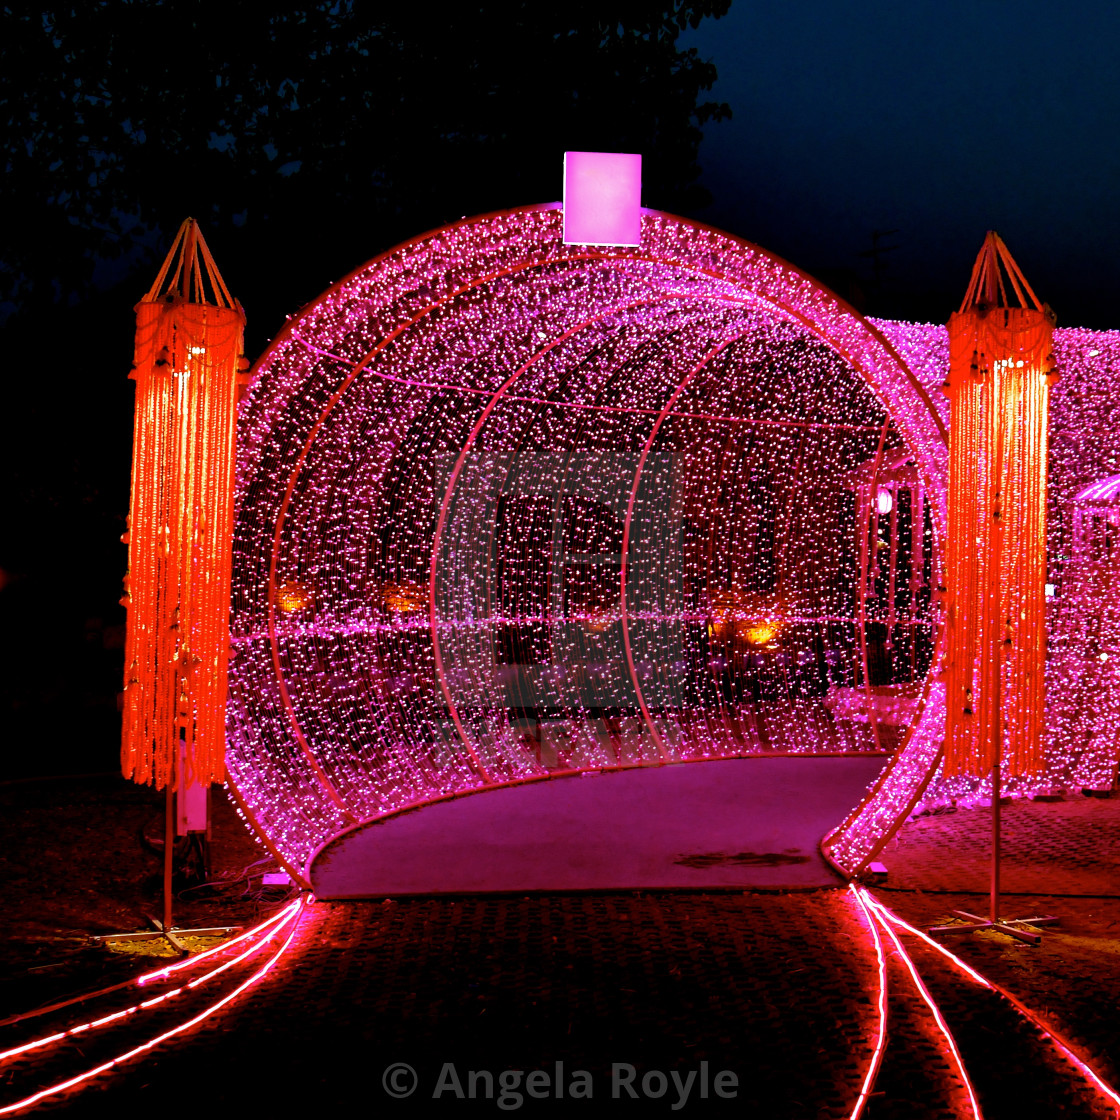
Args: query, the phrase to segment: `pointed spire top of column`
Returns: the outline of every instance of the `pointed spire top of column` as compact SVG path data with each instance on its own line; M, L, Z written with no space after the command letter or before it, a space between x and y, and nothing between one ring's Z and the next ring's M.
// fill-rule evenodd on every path
M967 292L960 308L960 312L979 307L985 308L1014 306L1008 299L1008 283L1020 306L1043 312L1047 310L1034 293L1000 236L994 231L988 231L974 267ZM1007 284L1003 278L1006 271Z
M232 308L240 307L237 301L233 299L221 276L195 219L187 217L181 225L170 250L152 287L144 298L144 303L165 300Z

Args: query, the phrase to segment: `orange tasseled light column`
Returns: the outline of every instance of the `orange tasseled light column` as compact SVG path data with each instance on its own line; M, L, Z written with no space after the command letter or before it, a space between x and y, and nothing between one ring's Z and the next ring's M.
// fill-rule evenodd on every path
M1044 711L1047 433L1048 394L1053 375L1051 347L1054 318L1049 308L1039 303L999 236L989 231L976 263L964 302L949 322L950 372L946 390L951 402L948 548L945 775L987 776L1001 760L1007 776L1034 774L1043 770L1042 725ZM1020 305L1009 307L1008 286Z
M152 288L138 305L134 370L136 398L125 604L128 609L122 749L122 773L137 782L176 789L180 781L203 785L224 780L225 728L235 450L235 415L239 378L247 364L243 357L244 312L227 290L194 219L185 220Z

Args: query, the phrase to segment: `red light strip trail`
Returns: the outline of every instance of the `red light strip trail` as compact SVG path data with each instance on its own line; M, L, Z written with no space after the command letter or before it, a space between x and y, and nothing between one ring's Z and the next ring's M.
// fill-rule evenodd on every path
M160 979L175 971L190 967L215 954L225 952L247 939L257 936L266 929L294 913L300 904L297 899L263 922L232 939L202 952L193 955L165 968L103 988L89 992L0 1020L0 1028L21 1021L39 1016L135 985L142 985L156 979ZM8 1055L0 1052L0 1060Z
M242 953L181 987L176 988L161 995L98 1019L92 1020L64 1031L55 1033L0 1053L0 1061L41 1048L53 1042L103 1026L126 1017L140 1010L153 1007L175 996L200 986L216 976L255 954L266 944L296 915L300 905L298 900L268 922L277 926L272 933L258 941ZM203 953L166 969L138 978L134 983L141 984L153 978L164 976L175 970L195 963L203 957ZM230 947L224 945L215 948L222 949Z
M994 990L994 985L974 969L950 951L923 932L910 925L887 908L864 889L862 893L870 906L887 921L910 932L951 961L982 986Z
M292 916L298 917L284 942L273 956L249 978L231 992L194 1017L124 1053L87 1071L41 1090L21 1100L0 1107L0 1116L11 1114L29 1107L48 1097L81 1084L153 1048L161 1043L194 1027L234 1000L268 973L288 949L299 927L309 896L305 896ZM283 928L277 925L251 952L274 938ZM158 997L138 1006L149 1007L166 997Z
M850 1120L858 1120L863 1112L879 1071L886 1044L887 1028L887 980L886 960L877 922L866 902L857 888L849 883L849 888L863 912L874 940L878 964L879 988L878 999L879 1024L876 1045L857 1101L850 1116Z
M981 1109L955 1040L936 1002L927 989L910 957L889 922L873 908L874 913L881 927L891 940L908 971L920 995L929 1008L946 1042L968 1095L975 1120L983 1120Z
M1120 1094L1101 1078L1084 1059L1080 1057L1069 1042L1007 990L1000 985L987 979L946 948L906 922L883 905L863 888L857 888L857 894L862 894L880 920L903 929L919 938L949 960L978 984L997 993L1047 1036L1068 1061L1093 1084L1096 1089L1114 1106L1120 1108Z
M301 900L297 899L271 917L251 929L228 941L156 971L142 976L135 982L141 985L167 976L171 973L189 967L210 956L227 950L249 938L257 935L272 925L289 920L301 906Z

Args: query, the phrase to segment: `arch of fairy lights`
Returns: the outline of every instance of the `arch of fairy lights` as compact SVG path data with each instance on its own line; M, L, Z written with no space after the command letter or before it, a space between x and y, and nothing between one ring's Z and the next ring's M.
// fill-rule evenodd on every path
M643 210L641 244L630 249L564 245L559 204L469 219L403 245L362 267L292 319L260 360L240 412L227 763L239 806L277 855L298 874L329 839L362 822L453 795L568 772L742 755L900 749L864 803L831 839L833 859L853 867L914 804L937 761L939 711L927 677L935 626L930 600L945 512L944 419L884 333L794 267L726 233Z

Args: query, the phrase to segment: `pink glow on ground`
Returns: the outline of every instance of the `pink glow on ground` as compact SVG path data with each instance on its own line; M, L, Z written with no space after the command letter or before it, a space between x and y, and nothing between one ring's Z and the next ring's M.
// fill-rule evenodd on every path
M638 246L641 236L641 155L635 154L588 152L566 152L564 159L564 243L607 246Z
M847 808L883 763L881 756L754 757L606 771L584 781L578 773L455 797L359 826L333 841L310 859L307 873L317 897L326 899L415 895L623 890L801 888L838 883L816 850L820 833ZM769 852L774 859L756 860L692 859L699 853Z

